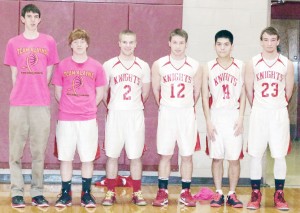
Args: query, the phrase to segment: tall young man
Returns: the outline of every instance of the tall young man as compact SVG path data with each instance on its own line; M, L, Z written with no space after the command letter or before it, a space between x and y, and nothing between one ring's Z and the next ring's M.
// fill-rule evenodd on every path
M107 188L108 190L102 204L106 206L113 205L116 199L115 194L116 181L118 170L118 159L124 146L128 158L130 159L130 173L131 173L133 189L132 202L137 205L142 206L146 205L146 201L143 197L141 190L142 164L141 157L143 152L145 136L144 105L149 95L150 87L150 68L147 63L134 55L134 53L137 43L136 34L130 30L124 30L119 35L119 42L120 52L119 56L113 58L104 63L104 68L106 72L109 84L106 88L104 101L108 108L108 113L106 122L105 137L105 150L108 158L106 165Z
M29 4L22 8L21 15L21 20L25 27L24 31L22 34L10 39L7 45L5 54L4 63L10 67L12 74L12 82L13 86L10 98L9 127L9 162L11 178L11 185L12 207L22 208L26 206L23 198L24 192L24 182L22 174L21 161L25 144L28 138L30 143L30 148L32 159L32 176L30 193L32 198L32 205L43 207L49 206L47 201L43 195L43 178L45 150L47 145L50 129L50 94L48 86L51 78L53 65L59 62L56 44L52 37L38 32L38 26L41 20L41 13L38 7L32 4Z
M70 34L68 39L72 52L72 56L65 59L60 62L55 70L52 83L55 85L55 96L59 104L59 112L56 133L58 153L58 158L60 161L60 168L62 180L62 191L59 198L56 202L56 207L72 206L71 188L72 170L72 162L74 158L75 150L77 149L82 165L81 169L82 175L82 184L81 205L90 208L96 207L94 198L91 194L91 183L93 172L94 161L97 153L98 143L98 127L96 119L98 105L102 100L106 83L105 72L100 63L87 55L87 49L90 43L90 39L86 31L81 29L75 29Z
M213 207L221 207L224 203L224 196L222 190L223 164L223 159L228 160L229 164L228 174L229 176L229 190L227 197L227 204L240 209L244 205L236 198L235 189L239 179L240 171L240 164L239 159L242 148L243 119L245 107L245 92L243 76L244 74L244 64L240 61L232 57L231 54L233 47L233 37L232 33L226 30L221 30L215 34L215 50L217 54L217 58L207 63L207 66L204 68L202 90L202 97L204 113L206 118L207 136L209 143L209 153L212 160L212 171L216 192L210 204ZM210 107L210 97L213 100Z
M195 105L200 95L201 81L201 69L198 62L186 55L188 36L187 32L181 29L175 29L170 34L169 38L170 54L161 58L154 62L152 69L152 86L156 102L159 106L159 113L157 133L157 150L161 157L159 162L158 181L158 185L159 189L156 197L152 204L155 206L163 206L168 204L168 179L170 175L170 162L177 140L181 162L180 169L182 180L182 189L179 201L185 205L193 207L197 204L191 195L190 189L193 167L192 156L194 152L197 136L197 131L195 111Z
M248 209L257 209L260 207L261 197L260 187L262 174L262 157L268 145L270 149L272 158L274 158L274 167L275 189L274 200L275 208L282 210L289 210L288 205L284 198L283 190L286 176L286 162L285 157L287 153L290 139L288 110L287 109L288 102L291 97L294 83L294 74L292 62L276 51L280 41L279 32L274 27L267 27L261 33L260 37L262 49L262 53L255 55L247 65L246 70L245 80L247 95L249 101L252 108L250 116L248 144L248 152L251 156L250 169L250 175L252 190L251 199L247 206Z

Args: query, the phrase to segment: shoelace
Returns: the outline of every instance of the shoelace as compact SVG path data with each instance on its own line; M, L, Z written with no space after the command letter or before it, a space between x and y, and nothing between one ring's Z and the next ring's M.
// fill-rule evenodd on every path
M213 197L214 202L215 201L218 201L219 200L221 195L219 193L215 193Z
M237 198L235 194L233 194L229 197L235 202L240 202Z
M137 191L139 192L134 192L134 196L136 196L139 200L143 200L144 199L142 194L141 191Z
M285 201L283 192L278 192L278 197L277 198L280 202L284 203L287 201Z
M111 199L112 196L113 198L115 193L112 191L107 191L105 199Z
M258 193L252 192L251 198L251 202L254 202L258 200Z
M187 190L182 194L189 200L193 200L193 199L190 192Z
M158 199L164 198L166 193L164 190L159 190L157 196Z

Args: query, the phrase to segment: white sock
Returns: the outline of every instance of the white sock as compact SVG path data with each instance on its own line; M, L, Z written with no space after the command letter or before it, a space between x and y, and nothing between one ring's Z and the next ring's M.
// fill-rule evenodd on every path
M235 193L235 191L229 191L228 193L228 197L229 196Z
M223 195L223 193L222 189L218 189L217 191L216 189L216 193L220 193L218 194Z

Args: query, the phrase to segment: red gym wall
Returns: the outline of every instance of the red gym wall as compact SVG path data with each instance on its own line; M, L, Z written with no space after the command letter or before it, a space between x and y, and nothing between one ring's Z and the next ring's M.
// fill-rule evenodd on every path
M60 60L72 54L67 43L67 38L70 32L75 28L83 28L89 32L91 39L91 43L88 51L89 55L100 61L101 63L119 54L118 41L118 35L121 30L129 28L137 33L138 44L136 51L136 55L148 62L150 66L157 59L169 53L168 40L169 31L182 26L182 6L183 0L124 0L80 1L70 1L66 0L62 1L45 0L34 1L0 0L0 13L3 18L0 21L2 28L0 36L0 59L1 63L0 68L1 87L0 94L0 168L8 168L8 151L9 147L8 132L9 97L12 85L10 69L3 65L4 53L7 41L12 37L17 35L23 32L24 28L20 20L20 11L23 6L30 3L36 4L40 8L42 21L39 27L39 31L53 36L57 42ZM156 152L156 139L157 117L158 108L155 103L152 92L145 106L146 136L146 142L148 150L143 157L144 169L156 171L159 158ZM53 86L51 86L52 98L51 113L52 111L51 132L45 158L45 168L50 169L59 169L59 162L53 155L53 151L55 136L55 129L57 117L57 105L53 93ZM98 111L99 133L99 143L102 148L104 140L104 122L106 110L102 103ZM23 168L31 168L31 157L28 144L26 145L22 161L23 163ZM123 151L119 161L120 165L120 169L128 170L129 162ZM100 159L95 162L96 168L102 170L106 161L105 153L102 150ZM178 159L176 153L172 160L172 170L178 169L177 163ZM80 168L78 156L77 155L74 161L76 169Z

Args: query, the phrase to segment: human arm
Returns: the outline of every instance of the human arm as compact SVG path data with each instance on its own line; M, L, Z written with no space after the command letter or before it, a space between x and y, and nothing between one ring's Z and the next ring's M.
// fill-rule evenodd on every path
M214 126L211 121L210 111L209 100L209 83L208 85L209 79L208 72L208 68L206 65L203 70L202 83L202 101L203 111L206 119L206 123L207 135L208 140L215 141L215 134L217 134L216 130Z
M252 107L254 95L254 73L252 61L251 59L246 65L244 81L245 83L245 87L246 95L250 104L251 108Z
M289 101L292 95L294 83L294 68L292 62L290 60L288 61L287 72L285 82L286 83L285 88L286 86L285 90L287 99Z
M17 75L17 67L13 66L10 66L12 78L12 82L13 88L15 86Z
M53 71L53 67L55 66L51 65L49 67L48 65L46 69L47 71L47 83L49 84L50 83Z
M199 66L195 75L193 79L194 81L194 104L196 105L197 102L200 96L201 89L202 79L202 66L199 65Z
M104 97L104 87L102 86L100 87L96 87L96 106L98 106Z
M245 84L243 84L241 89L241 93L239 99L239 116L235 123L234 128L235 132L234 133L235 136L237 136L243 133L243 125L244 115L246 103L246 99ZM244 79L244 77L245 69L243 65L242 75L242 79Z
M62 87L60 86L55 85L55 97L58 103L59 101L60 103L60 100L62 92Z
M153 92L157 105L161 104L160 103L160 91L161 87L160 83L161 77L159 73L159 68L157 60L156 63L155 61L152 67L152 88Z
M150 92L150 83L143 83L142 88L142 101L144 104L147 100L149 96Z
M109 84L107 84L107 85L103 87L103 96L102 100L105 106L107 107L108 103L108 99L109 93L108 95L109 91Z

